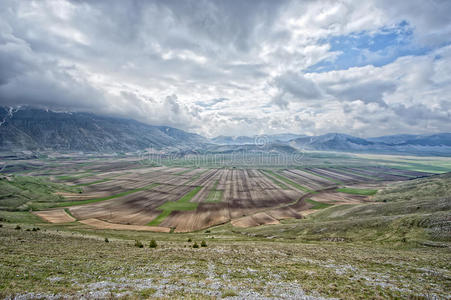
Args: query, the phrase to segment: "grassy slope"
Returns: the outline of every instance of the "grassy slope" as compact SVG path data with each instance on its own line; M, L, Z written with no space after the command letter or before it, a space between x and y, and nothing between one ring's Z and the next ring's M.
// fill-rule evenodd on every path
M368 196L375 195L377 192L377 190L371 189L364 189L350 188L344 187L346 188L341 188L337 189L337 191L349 194L361 195Z
M248 228L246 232L264 236L274 236L295 237L308 240L316 240L336 238L352 241L360 241L413 243L451 243L451 237L448 233L451 228L448 220L451 218L451 173L443 175L409 181L394 185L380 192L374 196L375 203L352 205L341 205L330 207L312 215L307 219L299 221L288 221L284 224L272 226L263 226L259 228Z
M306 199L305 201L313 205L310 209L323 209L329 207L334 205L332 204L331 204L320 202L310 199Z
M9 210L27 210L31 208L36 208L43 205L52 205L64 200L62 196L54 194L57 192L73 192L75 193L81 190L77 188L55 183L49 181L44 178L31 177L27 176L10 176L8 179L4 178L0 179L0 209Z

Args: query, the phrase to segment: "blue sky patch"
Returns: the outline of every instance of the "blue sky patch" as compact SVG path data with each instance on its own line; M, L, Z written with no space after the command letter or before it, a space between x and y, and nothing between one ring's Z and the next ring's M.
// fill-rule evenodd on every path
M344 36L334 36L324 40L321 42L330 44L330 52L338 52L339 54L332 60L324 60L316 64L309 67L305 72L326 72L332 70L340 70L347 69L351 67L358 67L367 65L382 66L392 62L401 56L414 55L423 55L432 49L416 46L413 42L413 30L407 22L400 22L397 26L388 28L383 28L375 33L365 31Z

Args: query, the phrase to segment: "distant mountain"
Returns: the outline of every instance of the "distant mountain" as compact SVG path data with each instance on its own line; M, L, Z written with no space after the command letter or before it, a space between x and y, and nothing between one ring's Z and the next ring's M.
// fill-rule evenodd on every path
M131 152L153 148L159 150L163 149L171 152L176 151L186 153L199 150L215 153L227 153L238 151L291 153L302 150L352 152L362 153L402 154L451 156L451 133L443 133L427 135L396 135L368 138L360 138L349 135L337 133L331 133L318 136L308 136L288 133L282 134L247 136L232 137L228 136L219 136L209 140L201 136L178 129L166 126L154 126L142 123L134 120L102 116L89 113L80 113L58 112L27 107L18 109L6 107L0 107L0 151L5 152L30 150L35 151L49 150L54 151L111 152Z
M339 133L330 133L322 135L316 136L311 136L291 134L248 136L240 136L236 137L226 136L219 136L210 140L213 144L224 146L234 146L238 149L241 145L255 145L260 146L265 143L265 149L271 149L278 148L284 144L299 150L322 151L330 151L364 153L428 155L432 155L451 156L451 133L444 133L428 135L408 135L408 134L384 136L371 138L361 138ZM226 148L230 151L230 147Z
M366 139L374 142L380 142L392 145L408 145L431 146L451 146L451 133L439 133L441 134L423 135L399 135L387 136L372 138Z
M233 145L256 144L261 145L263 144L270 143L287 142L294 139L298 138L305 137L305 135L294 134L288 133L282 134L263 135L247 136L219 136L211 139L210 142L220 145Z
M80 151L89 152L121 152L134 151L149 148L161 149L166 148L180 148L199 147L208 142L203 136L166 126L152 126L134 120L101 116L88 113L74 113L60 112L31 108L24 108L16 109L0 107L0 151L30 150Z
M451 156L451 133L444 133L428 135L396 135L362 139L344 134L334 133L319 136L315 136L300 138L293 140L289 143L299 149L310 150L335 151L371 153L392 154L438 155Z

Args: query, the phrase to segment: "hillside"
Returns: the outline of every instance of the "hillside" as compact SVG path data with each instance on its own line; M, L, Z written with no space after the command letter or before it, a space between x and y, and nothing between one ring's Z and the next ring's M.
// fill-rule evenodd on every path
M132 120L102 116L86 113L75 113L59 112L30 108L13 109L0 106L0 151L38 150L98 152L134 151L149 148L161 149L166 148L181 148L201 145L207 141L201 136L166 126L152 126Z
M396 243L400 246L408 246L421 245L441 247L448 247L451 240L449 235L450 227L449 221L451 217L451 172L426 178L421 178L391 185L380 191L372 198L372 202L367 204L347 204L334 206L318 212L299 222L289 222L285 224L254 228L246 230L246 234L261 236L282 237L287 238L294 237L307 240L334 240L351 242L356 241L369 241L379 243Z

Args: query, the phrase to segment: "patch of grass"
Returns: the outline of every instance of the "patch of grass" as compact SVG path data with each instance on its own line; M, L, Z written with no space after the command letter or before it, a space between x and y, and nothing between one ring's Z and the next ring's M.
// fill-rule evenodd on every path
M229 297L233 297L238 296L238 295L234 290L228 289L223 291L221 296L224 298Z
M184 211L193 210L197 208L198 204L199 203L189 202L171 201L167 201L169 202L166 202L159 207L157 208L166 211L175 211L173 210L180 211Z
M0 221L5 222L11 223L32 224L39 223L43 223L43 220L39 217L27 211L1 211L0 209Z
M61 202L51 206L52 207L63 207L79 205L93 203L104 201L116 198L125 196L137 192L151 189L159 185L159 183L153 183L151 184L143 187L130 190L126 191L113 195L101 198L97 198L85 200Z
M163 210L157 217L147 224L149 226L157 226L167 217L172 213L172 210Z
M176 202L184 203L182 202L188 202L203 188L200 186L198 186L186 194L180 199Z
M198 203L189 202L202 188L201 186L198 186L193 189L184 195L183 197L176 201L168 201L161 205L158 209L163 210L157 217L147 224L147 225L151 226L155 226L159 225L162 221L174 211L184 211L193 210L197 209Z
M312 190L311 190L289 179L279 174L269 170L264 170L264 171L282 181L296 188L306 192L309 193L314 191Z
M367 196L374 195L377 193L377 190L371 189L365 189L347 188L340 188L336 190L339 192L343 192L343 193L359 195L363 195Z
M72 214L68 208L64 208L64 210L67 214L75 219L76 219Z
M331 204L320 202L310 199L308 199L304 200L308 203L313 205L314 206L310 209L323 209L334 205L332 204Z
M209 192L208 196L207 197L204 201L205 202L214 203L218 203L222 201L223 195L223 191L221 190L217 190L217 187L219 180L216 180L215 184Z
M64 197L54 193L59 192L71 192L73 193L80 192L79 188L68 186L63 184L53 183L42 177L20 176L10 176L0 179L0 209L7 210L29 210L30 208L34 209L38 206L45 206L63 201Z

